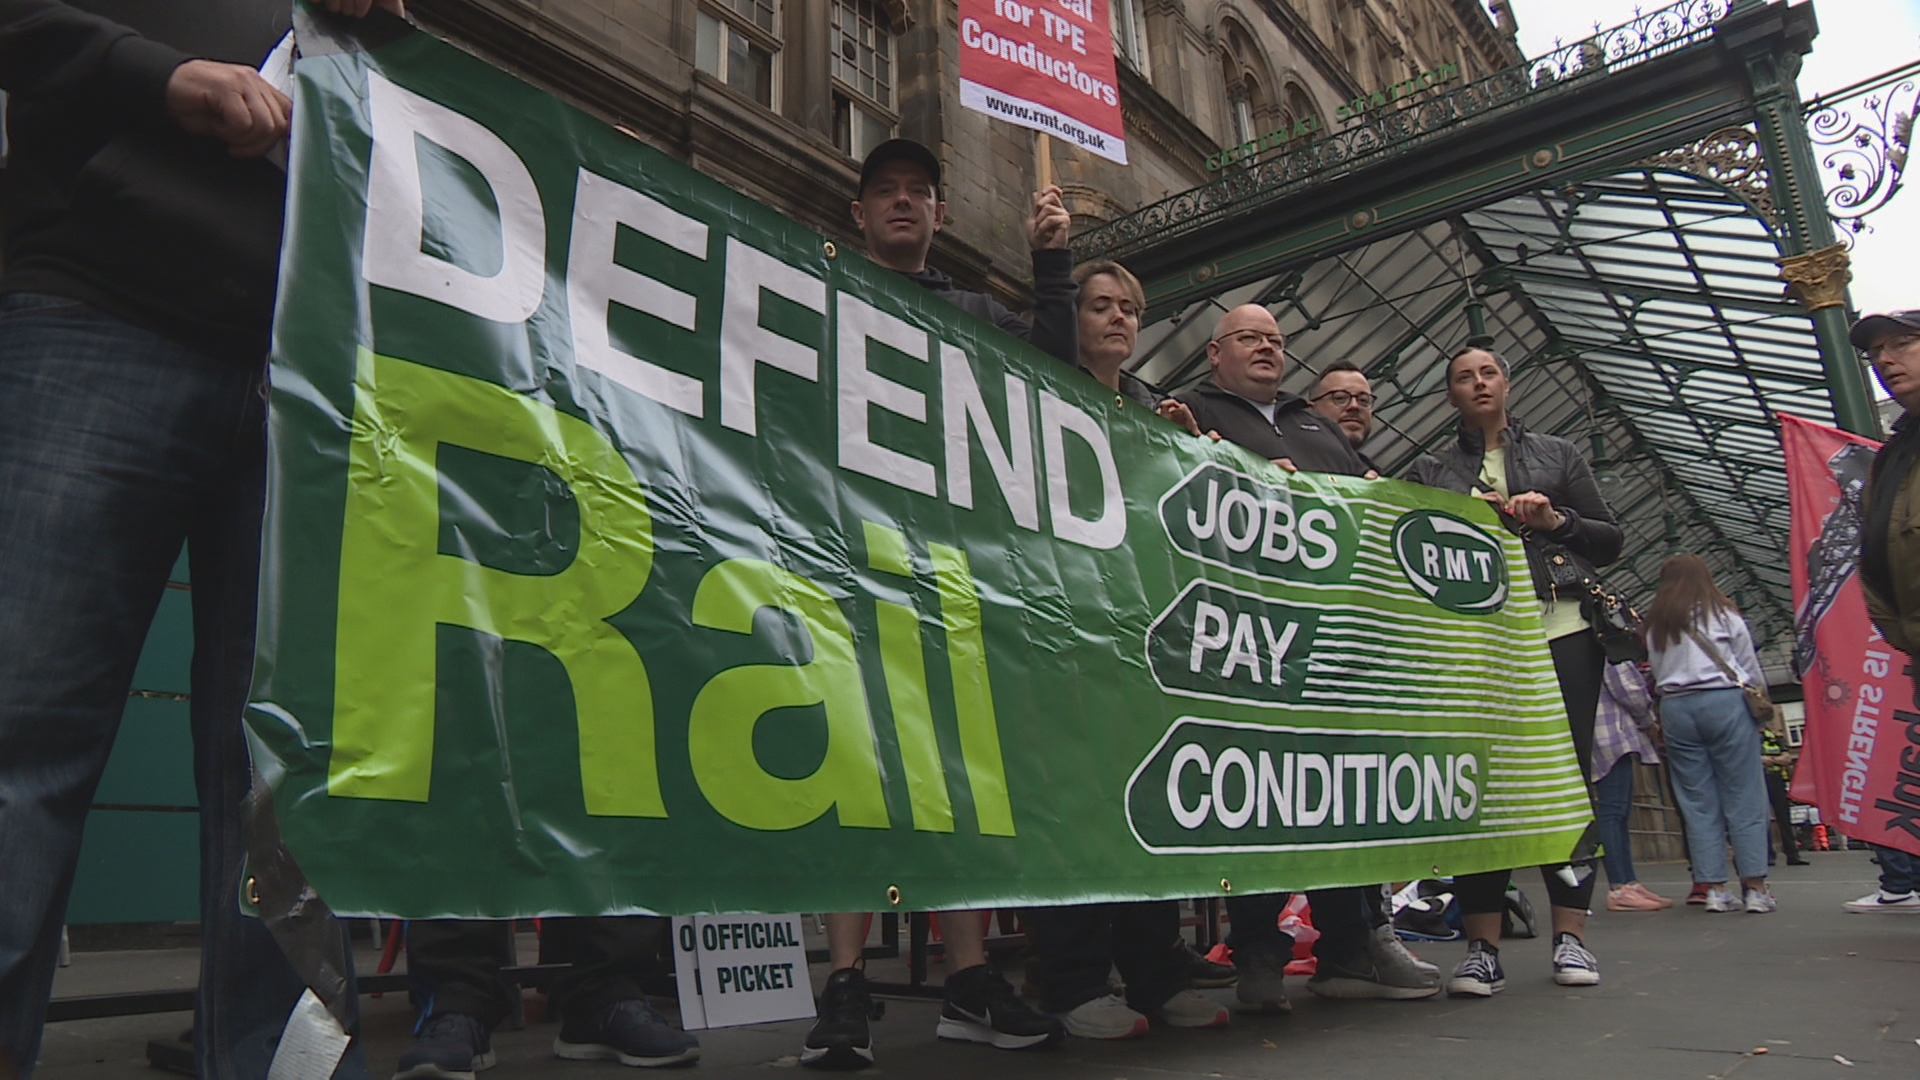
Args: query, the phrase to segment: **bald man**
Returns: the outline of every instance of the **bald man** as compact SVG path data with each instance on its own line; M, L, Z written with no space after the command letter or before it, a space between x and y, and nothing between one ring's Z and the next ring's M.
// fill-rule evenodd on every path
M1174 399L1188 406L1200 430L1216 434L1291 470L1363 476L1370 470L1339 425L1314 410L1306 399L1279 391L1285 368L1285 341L1271 312L1261 305L1247 305L1227 311L1217 322L1207 347L1212 379ZM1322 935L1313 947L1319 968L1307 988L1322 997L1416 999L1434 996L1439 988L1437 968L1417 960L1400 943L1386 919L1377 887L1309 890L1314 922ZM1282 1014L1292 1009L1282 989L1285 964L1292 954L1293 941L1277 929L1277 920L1289 894L1235 895L1228 899L1233 960L1239 976L1235 992L1242 1010Z

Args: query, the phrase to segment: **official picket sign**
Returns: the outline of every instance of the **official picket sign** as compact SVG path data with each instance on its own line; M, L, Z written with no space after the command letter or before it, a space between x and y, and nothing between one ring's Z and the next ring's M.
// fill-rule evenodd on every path
M1128 162L1107 0L958 0L960 103L994 118L1063 138L1080 148L1120 164Z
M902 909L1177 897L1393 880L1565 858L1589 816L1549 655L1520 547L1478 501L1391 481L1284 473L1232 446L1195 438L887 271L434 38L413 32L368 51L349 48L302 57L273 371L273 453L251 734L289 847L336 910L412 917ZM785 975L758 962L713 969L705 994L785 992Z
M677 917L671 921L683 1028L693 1030L814 1017L815 1009L799 915L728 915Z

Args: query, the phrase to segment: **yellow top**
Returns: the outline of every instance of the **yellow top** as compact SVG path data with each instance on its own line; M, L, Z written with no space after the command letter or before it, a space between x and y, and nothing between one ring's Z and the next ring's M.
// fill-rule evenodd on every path
M1543 624L1546 638L1551 641L1590 629L1578 602L1558 603L1550 598L1543 598ZM1506 447L1487 449L1483 455L1479 480L1485 487L1475 492L1490 491L1497 493L1504 500L1511 499L1506 472Z

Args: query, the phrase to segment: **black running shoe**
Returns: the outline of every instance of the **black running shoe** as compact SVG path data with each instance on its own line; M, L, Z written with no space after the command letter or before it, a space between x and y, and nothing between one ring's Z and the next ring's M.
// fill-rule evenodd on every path
M1002 1049L1024 1049L1060 1042L1066 1030L1060 1020L1036 1010L1022 1000L1009 983L988 965L977 965L948 975L945 985L946 997L936 1034L943 1039L986 1043Z
M802 1065L822 1069L851 1070L865 1068L874 1062L869 1022L880 1018L882 1010L872 999L861 970L849 968L836 971L829 976L818 1001L818 1019L804 1041L800 1059Z
M632 1067L658 1067L696 1062L701 1054L697 1038L675 1027L645 999L622 1000L600 1012L578 1017L568 1013L552 1046L556 1057L571 1060L611 1060Z
M415 1041L399 1059L394 1080L473 1080L475 1072L493 1067L498 1061L490 1046L490 1031L476 1018L467 1014L447 1013L429 1017L417 1031Z
M1231 987L1237 982L1238 972L1231 964L1216 963L1200 952L1182 938L1175 947L1188 976L1188 985L1194 988L1213 989Z

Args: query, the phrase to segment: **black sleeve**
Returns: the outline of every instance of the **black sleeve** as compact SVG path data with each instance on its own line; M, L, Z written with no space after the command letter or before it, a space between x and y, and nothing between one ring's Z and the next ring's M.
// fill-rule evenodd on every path
M1193 390L1173 395L1173 399L1185 404L1191 412L1200 431L1204 435L1211 430L1218 430L1219 426L1217 418L1212 415L1210 403L1207 399Z
M1072 250L1050 248L1033 251L1035 304L1030 325L1015 329L1002 326L1063 362L1077 366L1079 359L1077 335L1077 285L1072 279Z
M159 119L165 116L165 87L174 69L191 58L167 45L144 38L129 28L54 0L0 0L0 89L23 96L76 100L135 119Z
M1451 472L1429 453L1416 459L1400 478L1409 482L1438 488L1444 490L1456 490Z
M1598 567L1613 563L1621 553L1624 537L1613 513L1604 500L1588 463L1570 442L1558 448L1562 455L1563 493L1553 500L1554 508L1566 517L1561 527L1546 534L1548 538L1584 557Z

